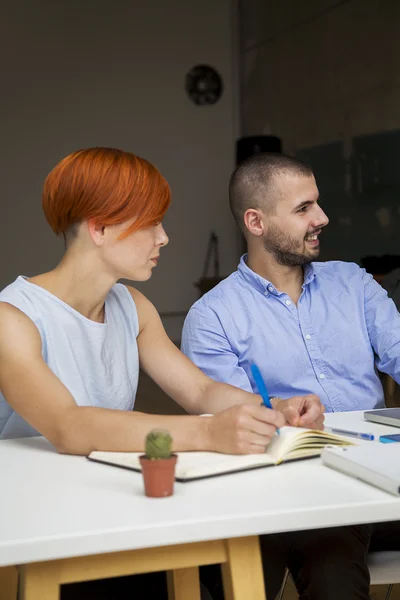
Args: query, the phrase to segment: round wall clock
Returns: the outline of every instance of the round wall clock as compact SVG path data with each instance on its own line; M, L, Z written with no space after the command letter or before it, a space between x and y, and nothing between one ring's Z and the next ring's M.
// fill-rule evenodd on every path
M190 99L197 105L202 106L215 104L221 96L223 91L223 84L222 79L218 72L212 67L208 65L196 65L186 74L185 81L185 89Z

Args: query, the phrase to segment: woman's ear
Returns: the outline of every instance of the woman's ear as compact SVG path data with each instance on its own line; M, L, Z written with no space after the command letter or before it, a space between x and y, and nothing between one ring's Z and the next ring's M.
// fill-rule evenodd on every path
M92 218L87 220L87 229L90 236L95 245L99 246L103 245L105 237L105 226L98 223L99 222Z

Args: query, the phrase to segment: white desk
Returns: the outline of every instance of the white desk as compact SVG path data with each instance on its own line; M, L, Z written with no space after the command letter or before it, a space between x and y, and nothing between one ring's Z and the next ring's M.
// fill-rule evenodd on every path
M58 455L44 438L0 441L0 475L2 483L0 497L0 566L20 565L23 577L22 596L24 600L56 600L61 583L165 569L175 573L170 578L171 591L174 583L176 599L183 598L191 585L195 599L197 593L197 565L224 562L224 582L228 589L228 599L263 598L264 592L258 546L258 534L400 519L400 499L323 466L318 458L185 484L176 484L174 497L150 500L144 496L141 474L93 463L82 457ZM361 413L338 413L327 416L327 424L350 429L380 433L400 430L363 422Z

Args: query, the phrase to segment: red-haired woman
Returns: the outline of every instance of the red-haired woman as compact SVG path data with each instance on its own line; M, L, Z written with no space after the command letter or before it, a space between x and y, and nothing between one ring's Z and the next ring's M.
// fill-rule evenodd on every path
M172 434L175 450L208 450L233 453L263 453L276 428L283 425L285 408L270 411L260 407L260 398L230 386L212 381L193 365L167 337L156 309L137 289L116 282L122 278L140 282L149 279L168 238L161 224L170 202L170 190L166 181L154 166L133 154L112 148L92 148L73 153L64 159L51 171L44 184L43 207L45 215L54 232L65 237L66 251L60 263L51 271L29 278L21 276L0 293L0 439L44 435L60 452L87 455L91 450L132 451L143 449L145 436L153 427L167 428ZM133 411L138 378L139 365L158 385L191 415L183 416L162 416ZM214 418L199 418L199 413L215 413Z

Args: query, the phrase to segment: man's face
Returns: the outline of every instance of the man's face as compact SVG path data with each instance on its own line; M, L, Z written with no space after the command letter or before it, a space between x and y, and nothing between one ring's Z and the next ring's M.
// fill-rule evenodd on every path
M289 174L277 178L276 185L277 193L279 198L276 205L275 212L264 217L265 231L263 235L263 244L265 249L273 255L278 264L289 266L299 266L309 263L317 258L319 254L319 235L322 228L328 224L329 220L318 204L319 194L314 177Z

